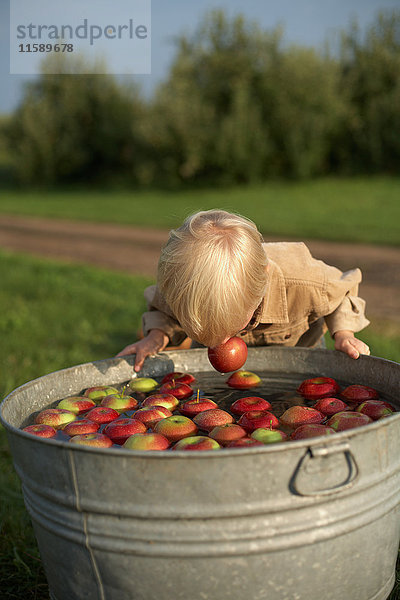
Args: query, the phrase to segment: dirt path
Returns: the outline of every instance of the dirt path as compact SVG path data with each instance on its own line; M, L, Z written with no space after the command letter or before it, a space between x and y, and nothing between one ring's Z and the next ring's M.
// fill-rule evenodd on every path
M99 224L51 219L9 216L0 216L0 247L20 252L83 263L87 263L121 271L155 277L157 263L161 246L166 241L168 233L166 231L108 224ZM345 270L358 266L363 270L363 282L361 286L360 294L367 302L367 316L400 321L400 249L396 248L358 244L339 243L305 240L314 256ZM267 238L273 242L279 238Z

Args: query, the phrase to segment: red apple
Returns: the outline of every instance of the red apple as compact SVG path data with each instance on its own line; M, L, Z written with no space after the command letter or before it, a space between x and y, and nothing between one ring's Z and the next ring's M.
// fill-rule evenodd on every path
M155 424L154 431L163 435L172 443L178 441L183 438L196 435L197 431L197 425L190 419L181 415L171 415Z
M246 412L250 411L259 410L270 410L271 406L270 402L260 397L252 396L248 397L240 398L234 402L231 406L231 411L237 415L241 415Z
M254 439L250 437L244 437L237 440L235 440L231 442L227 445L227 448L239 448L251 446L261 446L265 445L260 441Z
M327 397L320 399L314 404L313 408L317 410L323 414L329 417L341 411L347 410L350 408L343 401L337 398Z
M195 377L191 374L190 373L176 372L171 372L164 376L161 382L163 384L171 381L175 381L177 383L181 383L190 384L195 381Z
M296 428L289 438L292 440L296 440L305 439L322 436L334 434L336 432L330 427L328 427L322 424L312 423L307 423Z
M165 383L161 386L159 391L162 393L166 393L174 395L177 399L182 400L188 398L193 395L193 390L188 384L182 383L176 383L172 381Z
M249 433L250 433L259 428L276 429L279 425L279 421L277 417L272 413L266 410L260 411L249 411L245 413L239 418L238 423L240 425Z
M262 428L258 428L252 432L250 437L265 444L276 443L282 442L286 441L288 437L286 433L280 430L276 429Z
M215 440L207 436L190 436L180 440L173 446L172 450L183 450L187 451L200 450L216 450L221 448L220 444Z
M86 434L76 435L70 438L69 442L76 444L97 447L112 447L112 442L106 435L99 433L90 433Z
M124 448L132 450L140 450L145 451L156 450L158 451L165 450L169 447L170 443L168 439L163 435L159 433L154 433L149 432L145 433L137 433L132 435L124 442L123 447Z
M162 406L149 406L141 408L134 413L134 419L143 422L147 427L154 428L156 423L168 417L172 416L172 412L168 409Z
M260 384L261 380L259 376L251 372L247 371L240 370L235 372L228 378L227 383L230 387L237 389L249 389L255 387Z
M393 414L394 410L392 406L384 401L374 400L369 400L362 403L357 406L356 411L369 416L374 421L386 416Z
M100 423L96 423L86 418L80 419L68 424L63 430L66 435L73 436L83 434L96 433L100 427Z
M309 407L305 406L292 406L284 412L280 418L280 422L284 425L291 428L296 428L301 425L308 423L322 423L326 416L319 411L314 408Z
M108 407L98 406L92 409L85 415L87 419L99 424L106 424L116 419L120 416L118 411Z
M378 391L371 387L359 384L354 384L347 387L342 391L341 396L343 398L347 401L360 403L369 400L375 400L379 399L379 395Z
M149 396L141 403L141 407L156 406L162 406L172 411L179 405L179 401L174 395L165 393L156 393Z
M103 432L111 439L114 444L121 445L132 435L138 433L146 433L146 425L140 421L135 419L127 418L120 418L110 423L105 427Z
M234 419L229 413L219 408L207 410L198 413L193 419L194 422L201 430L210 431L215 427L219 425L223 425L229 423L233 423Z
M101 400L101 406L111 408L119 412L119 413L134 410L138 406L138 402L135 398L121 394L113 394L105 397Z
M201 412L216 408L218 408L218 406L215 402L208 398L193 398L183 403L179 408L179 412L185 416L192 418Z
M315 377L303 381L297 390L304 398L312 400L316 400L324 397L333 396L340 392L340 387L334 379L327 377Z
M70 411L64 409L52 408L42 410L36 417L35 420L35 424L42 424L49 425L56 429L62 429L69 423L73 421L77 418L76 414Z
M211 364L216 370L222 373L226 373L238 370L243 366L247 359L248 352L247 350L247 346L243 339L236 337L232 337L226 342L213 348L208 348L208 357Z
M244 428L237 424L233 423L225 423L227 424L217 426L212 429L209 434L209 437L217 441L220 445L225 446L231 442L231 441L239 439L246 436L247 434Z
M94 386L87 389L86 390L84 395L89 398L95 401L99 401L106 396L112 394L119 394L118 390L114 387L108 386Z
M78 415L88 411L96 405L94 401L89 398L82 396L72 396L62 400L58 403L57 408L68 410Z
M38 424L34 425L31 425L24 428L22 430L38 437L47 438L51 438L56 436L57 432L55 428L49 425L43 424Z
M334 414L326 423L329 428L330 427L336 431L342 431L353 428L365 425L373 422L371 418L364 414L354 411L345 411Z

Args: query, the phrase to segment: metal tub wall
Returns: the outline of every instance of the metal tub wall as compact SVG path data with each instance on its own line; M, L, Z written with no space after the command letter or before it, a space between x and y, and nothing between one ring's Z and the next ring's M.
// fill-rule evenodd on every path
M113 359L79 366L53 373L18 388L5 399L1 407L1 419L7 430L14 464L21 481L26 505L32 519L53 600L152 600L157 597L163 600L242 600L244 596L256 600L384 600L393 586L399 538L400 415L334 436L261 447L192 453L178 452L139 452L81 447L58 441L35 438L18 429L33 411L39 410L53 401L93 385L122 382L132 377L132 359ZM282 379L282 371L291 385L316 374L334 377L345 383L361 383L374 386L399 407L400 365L372 357L362 357L356 361L334 351L291 348L250 348L246 369L264 372L270 382ZM146 361L142 376L160 376L172 370L211 371L205 349L166 353Z

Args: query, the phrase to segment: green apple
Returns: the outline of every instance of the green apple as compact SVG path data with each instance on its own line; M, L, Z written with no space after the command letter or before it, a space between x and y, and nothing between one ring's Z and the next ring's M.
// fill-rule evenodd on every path
M157 388L159 384L155 380L151 378L142 377L138 377L131 380L128 385L131 390L137 392L144 392L144 393L152 391Z

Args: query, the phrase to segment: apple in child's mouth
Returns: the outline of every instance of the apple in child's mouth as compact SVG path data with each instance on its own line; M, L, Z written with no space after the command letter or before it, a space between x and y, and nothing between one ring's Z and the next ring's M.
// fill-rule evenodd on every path
M231 337L228 341L213 348L208 348L208 357L211 364L216 370L222 373L226 373L236 371L242 367L246 361L248 352L246 343L240 337Z

